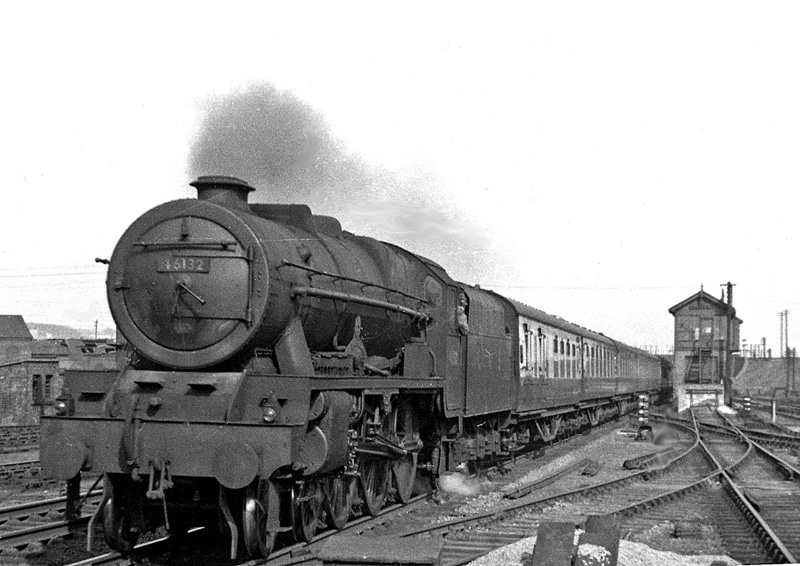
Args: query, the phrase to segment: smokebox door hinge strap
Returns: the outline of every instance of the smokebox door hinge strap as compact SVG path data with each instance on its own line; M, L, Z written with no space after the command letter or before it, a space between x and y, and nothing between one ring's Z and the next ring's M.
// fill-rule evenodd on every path
M254 262L255 254L252 246L248 246L246 252L246 259L248 266L249 277L248 278L247 306L246 311L246 317L245 322L248 327L252 326L253 316L252 306L253 302L253 293L255 285L254 276L255 278L255 273Z

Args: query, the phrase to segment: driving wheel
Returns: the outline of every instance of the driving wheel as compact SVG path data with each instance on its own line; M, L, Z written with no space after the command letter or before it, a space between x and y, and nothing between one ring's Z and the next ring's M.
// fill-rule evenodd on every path
M324 497L326 516L326 521L329 526L338 529L342 529L346 524L351 512L353 497L351 488L353 481L350 476L341 475L324 480Z
M397 460L392 465L392 474L398 500L402 503L406 503L412 498L416 476L417 460L418 453L410 453Z
M385 500L389 484L390 474L390 464L387 460L379 459L366 460L361 463L359 472L361 483L364 506L364 511L371 516L376 516L379 512Z

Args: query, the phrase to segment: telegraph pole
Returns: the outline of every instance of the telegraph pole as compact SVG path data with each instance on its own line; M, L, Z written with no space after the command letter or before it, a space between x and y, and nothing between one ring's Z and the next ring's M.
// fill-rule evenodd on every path
M786 356L789 357L789 351L788 328L788 317L789 311L785 309L784 314L784 331L785 333L784 337Z
M733 312L732 302L733 288L734 284L730 282L720 285L727 288L727 298L725 344L725 368L723 378L723 392L724 404L731 407L732 397L732 359L731 344L732 338Z
M785 359L786 363L786 385L787 397L792 389L790 350L788 339L788 317L789 311L785 310L781 312L782 318L781 338L782 350L782 355Z

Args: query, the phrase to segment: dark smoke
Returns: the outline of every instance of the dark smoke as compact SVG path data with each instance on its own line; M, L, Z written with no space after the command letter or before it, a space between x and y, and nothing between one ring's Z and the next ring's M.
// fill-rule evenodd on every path
M270 84L258 84L227 96L209 101L201 128L190 155L189 172L193 177L203 175L229 175L241 178L258 188L251 201L259 202L306 203L316 213L337 216L346 230L392 242L439 262L455 276L461 275L469 282L478 282L488 257L483 247L484 239L480 232L457 218L455 197L434 174L424 171L395 173L368 164L362 159L348 152L345 145L334 136L322 115L290 92L282 91Z
M229 175L241 178L261 189L254 200L276 202L307 202L320 196L318 192L322 188L340 185L345 178L357 190L368 185L360 163L347 156L338 140L334 139L326 122L321 114L289 92L282 91L270 84L259 84L221 98L209 101L201 130L191 152L189 170L191 176L208 175Z

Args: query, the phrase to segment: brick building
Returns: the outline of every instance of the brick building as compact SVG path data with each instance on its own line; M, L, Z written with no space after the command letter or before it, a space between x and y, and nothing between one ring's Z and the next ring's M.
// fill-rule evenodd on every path
M51 339L47 340L34 340L21 316L0 316L0 426L14 426L37 425L41 415L50 413L53 404L63 385L63 372L71 369L86 370L101 370L114 369L116 365L115 346L101 341Z

